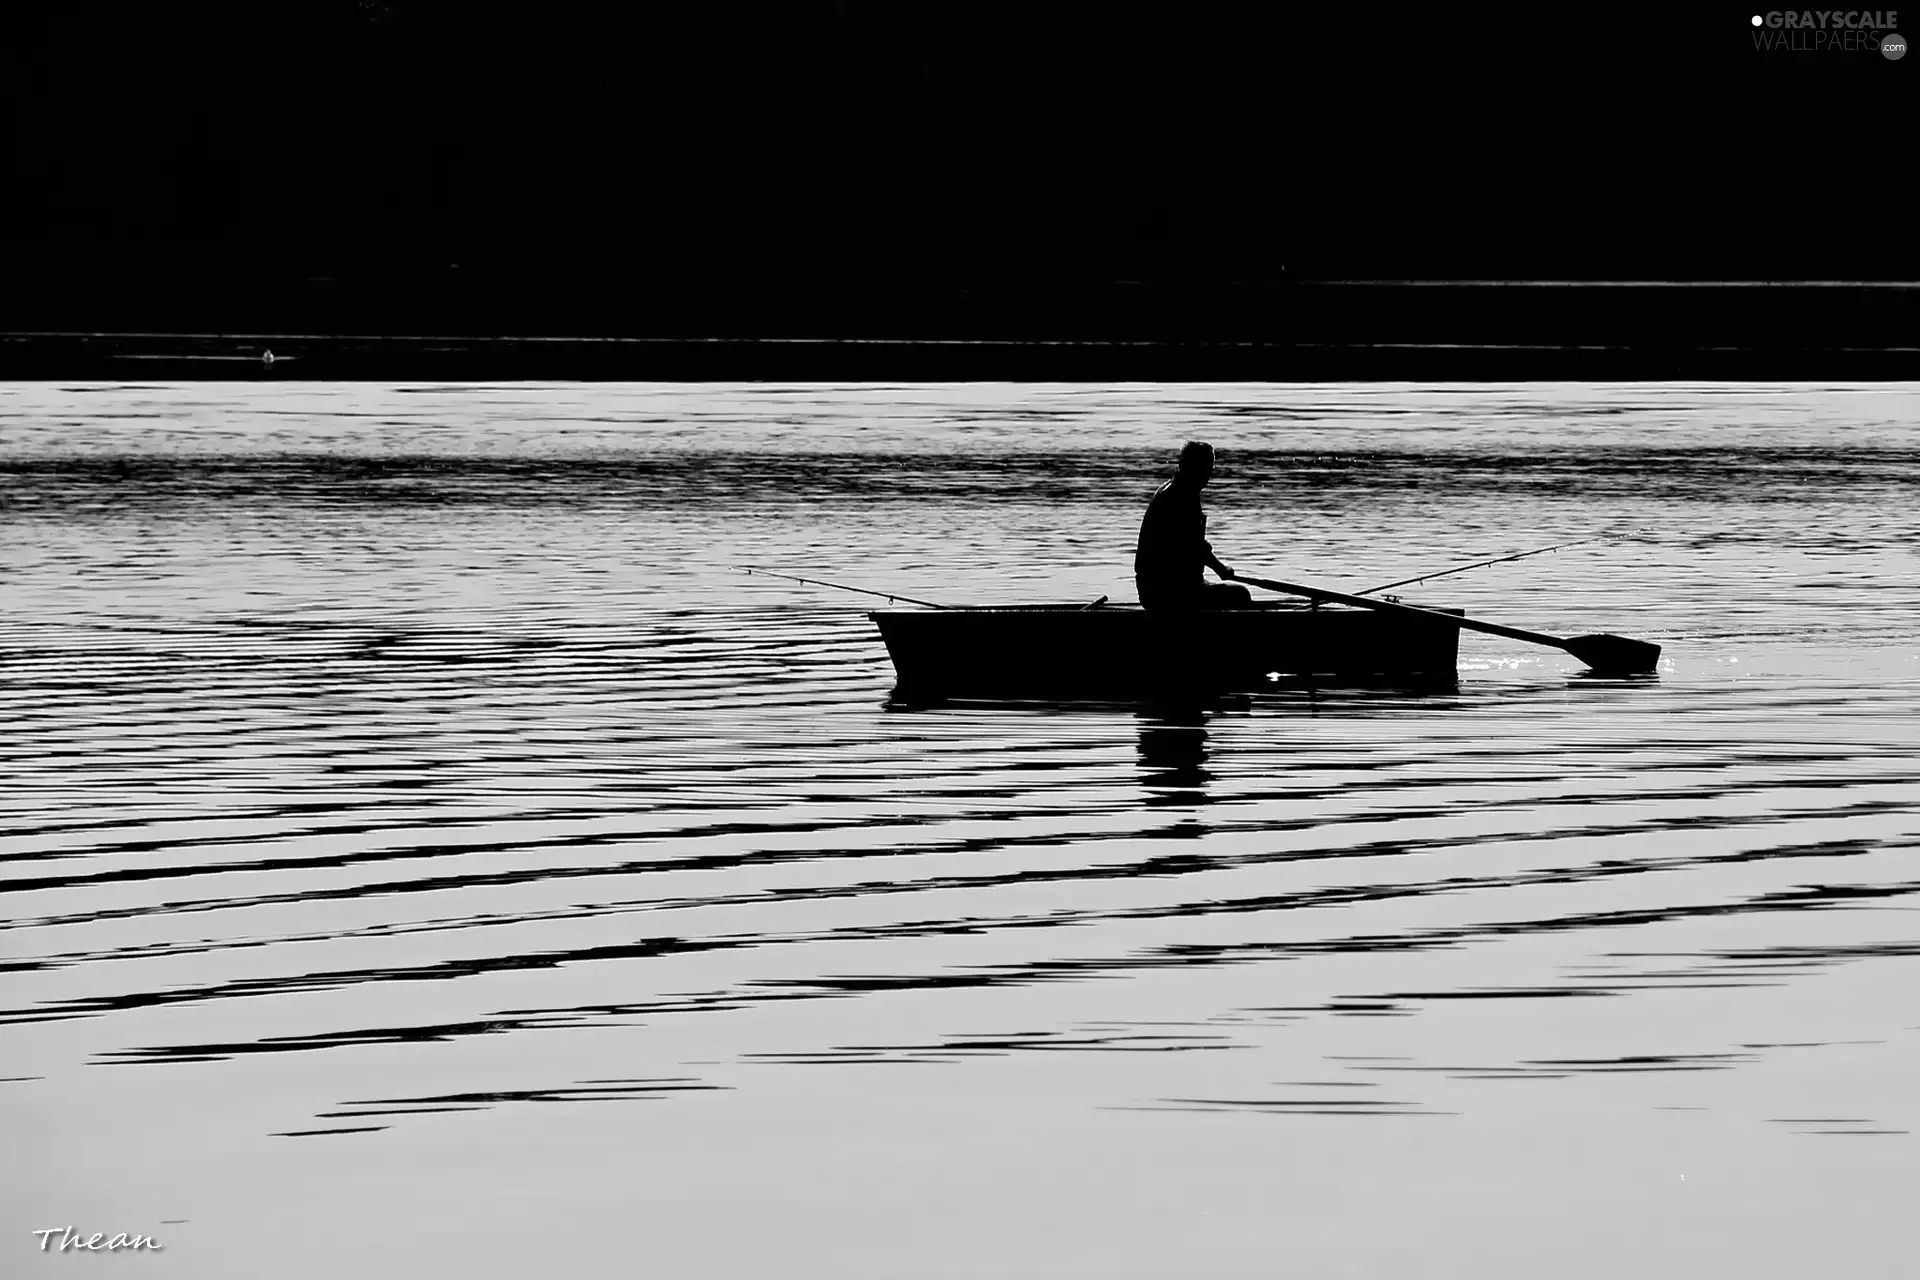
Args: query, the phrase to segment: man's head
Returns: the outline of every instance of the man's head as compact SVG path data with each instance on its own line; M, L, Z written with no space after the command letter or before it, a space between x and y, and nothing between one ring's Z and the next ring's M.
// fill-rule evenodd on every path
M1179 458L1179 479L1195 488L1202 487L1209 481L1213 467L1214 452L1211 445L1200 441L1190 441L1183 446Z

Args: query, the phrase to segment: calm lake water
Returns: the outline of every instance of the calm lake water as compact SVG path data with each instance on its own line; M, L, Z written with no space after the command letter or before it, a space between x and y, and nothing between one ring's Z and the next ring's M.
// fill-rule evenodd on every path
M145 1233L165 1247L121 1268L153 1277L510 1276L1884 1276L1912 1265L1911 1204L1920 1169L1920 555L1920 388L1909 386L272 385L0 386L0 874L3 878L0 1274L85 1270L32 1232ZM1278 690L1213 710L1037 703L890 709L891 667L859 597L740 574L751 563L954 603L1127 598L1138 512L1190 435L1220 448L1210 505L1216 549L1241 570L1355 590L1472 559L1611 532L1596 543L1407 589L1407 598L1559 635L1608 630L1666 646L1656 678L1600 681L1562 652L1464 634L1458 691Z

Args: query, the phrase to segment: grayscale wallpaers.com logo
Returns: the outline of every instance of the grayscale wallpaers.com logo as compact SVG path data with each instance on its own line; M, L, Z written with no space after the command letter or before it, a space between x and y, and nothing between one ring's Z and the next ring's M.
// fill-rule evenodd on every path
M1751 17L1756 50L1814 53L1869 53L1877 51L1891 61L1904 57L1907 42L1897 32L1899 11L1771 11Z

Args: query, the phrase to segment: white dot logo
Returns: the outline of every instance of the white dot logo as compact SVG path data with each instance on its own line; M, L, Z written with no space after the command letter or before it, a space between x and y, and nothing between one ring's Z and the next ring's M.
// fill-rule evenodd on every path
M1754 27L1759 27L1763 25L1763 17L1757 14L1752 16L1751 23Z
M1898 60L1904 57L1907 50L1905 38L1896 33L1890 33L1882 38L1881 51L1888 60Z

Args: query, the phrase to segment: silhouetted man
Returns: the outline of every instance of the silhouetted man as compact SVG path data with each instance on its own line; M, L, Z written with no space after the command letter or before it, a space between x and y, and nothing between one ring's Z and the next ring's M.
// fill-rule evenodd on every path
M1204 581L1203 569L1210 568L1221 578L1231 580L1236 574L1215 556L1206 537L1206 519L1199 498L1212 473L1213 447L1195 440L1182 447L1177 475L1160 489L1151 500L1142 523L1135 559L1135 577L1140 600L1149 611L1164 612L1242 608L1252 605L1250 593L1242 586Z

